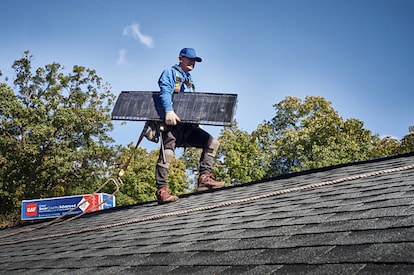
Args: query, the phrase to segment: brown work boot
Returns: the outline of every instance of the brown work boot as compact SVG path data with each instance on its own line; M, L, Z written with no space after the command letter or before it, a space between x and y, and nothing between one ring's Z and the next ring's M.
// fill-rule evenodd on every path
M203 174L199 177L197 191L203 191L211 189L222 188L223 186L224 188L225 182L218 182L213 179L213 174Z
M163 187L163 188L157 190L156 193L157 201L159 205L168 203L173 202L179 199L178 198L178 197L174 195L170 195L167 189L167 187Z

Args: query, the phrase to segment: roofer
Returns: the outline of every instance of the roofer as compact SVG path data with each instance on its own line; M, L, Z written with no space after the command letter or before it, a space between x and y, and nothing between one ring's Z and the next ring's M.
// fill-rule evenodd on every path
M198 57L194 49L190 48L183 48L180 52L178 57L179 63L163 71L158 81L160 89L160 100L165 113L165 122L166 126L162 132L162 141L159 157L157 162L155 175L156 179L157 189L156 193L158 204L170 203L176 201L178 197L169 193L167 186L168 173L170 164L174 156L175 147L189 147L202 148L202 153L199 165L199 174L197 190L200 191L223 187L226 183L214 181L211 171L214 162L214 158L217 152L219 146L219 142L197 124L187 123L181 122L180 118L174 111L172 101L172 97L173 93L184 92L195 92L195 87L191 76L190 71L194 69L195 62L202 62L202 58Z

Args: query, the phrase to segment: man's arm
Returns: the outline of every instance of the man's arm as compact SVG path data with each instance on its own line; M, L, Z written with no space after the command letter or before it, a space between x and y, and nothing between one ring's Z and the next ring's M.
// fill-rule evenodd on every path
M163 107L165 112L167 112L173 110L172 101L172 95L174 91L175 79L172 69L167 69L162 72L162 73L158 81L158 84L160 88L160 98L162 106Z
M172 69L165 69L161 75L158 82L160 89L160 98L162 106L165 112L165 123L168 125L175 125L182 120L178 117L173 110L172 97L174 91L175 81L175 77L174 73Z

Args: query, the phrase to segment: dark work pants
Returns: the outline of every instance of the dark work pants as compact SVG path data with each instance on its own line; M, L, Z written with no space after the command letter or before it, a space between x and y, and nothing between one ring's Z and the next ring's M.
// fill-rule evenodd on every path
M214 162L214 157L207 153L211 149L209 148L212 143L213 137L208 133L196 124L180 123L175 126L166 126L166 129L162 133L162 139L164 147L164 150L171 150L174 152L176 147L190 147L201 148L203 149L200 160L199 169L199 175L210 173ZM158 189L162 188L167 186L168 170L163 164L163 166L159 165L162 161L161 149L159 157L156 167L155 175Z

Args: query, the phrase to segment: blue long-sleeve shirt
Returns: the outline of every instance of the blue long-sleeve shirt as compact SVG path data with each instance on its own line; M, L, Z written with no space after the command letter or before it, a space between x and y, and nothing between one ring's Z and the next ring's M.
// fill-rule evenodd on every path
M177 80L176 71L178 71L179 77L182 81L180 84L179 92L194 92L194 83L191 77L191 73L185 73L178 65L174 65L173 67L165 69L162 73L158 81L158 84L160 88L160 100L165 112L173 110L172 96L174 92L174 90ZM188 83L192 83L192 87L186 84Z

